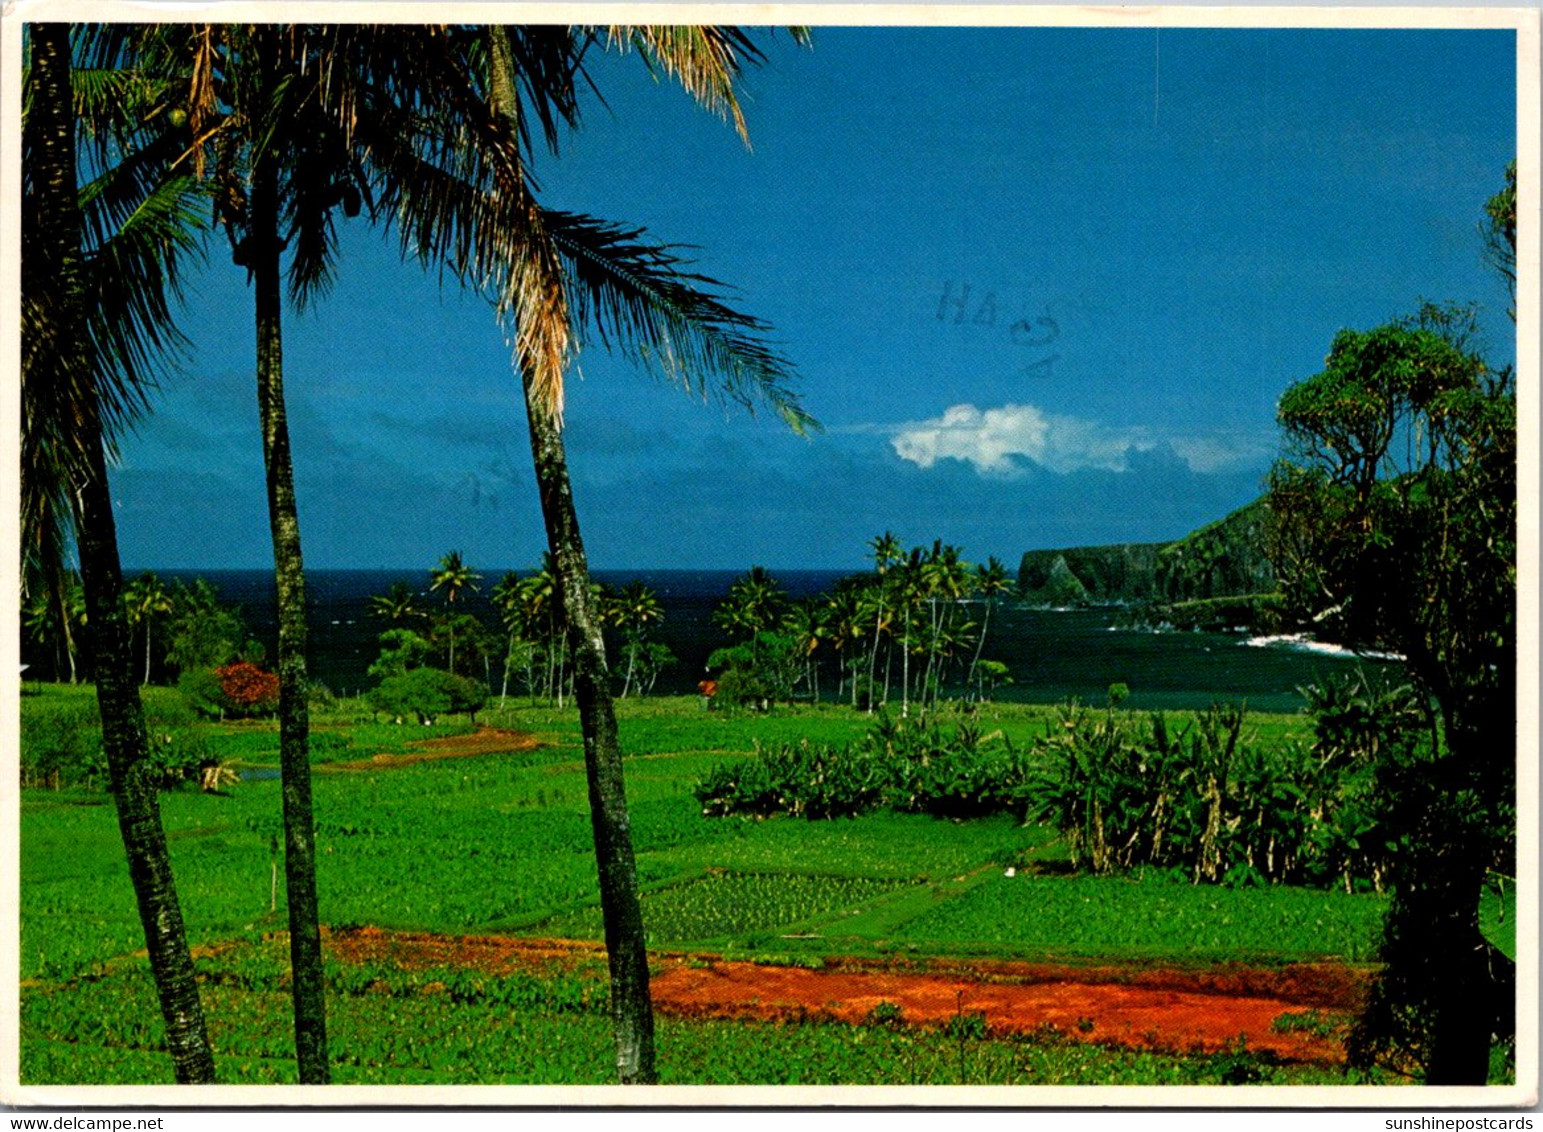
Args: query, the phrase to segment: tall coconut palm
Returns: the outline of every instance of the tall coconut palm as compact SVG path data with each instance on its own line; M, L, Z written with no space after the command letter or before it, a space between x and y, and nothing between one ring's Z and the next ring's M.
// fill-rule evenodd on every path
M851 706L856 708L859 677L867 652L861 647L866 635L866 626L863 616L863 605L870 580L860 574L838 580L833 592L827 599L823 616L831 644L838 657L838 699L843 698L848 672L851 679Z
M131 627L136 624L142 626L145 640L145 664L142 685L149 685L151 675L152 637L154 621L172 613L173 606L170 593L154 573L146 572L128 586L125 592L126 609Z
M495 584L490 592L492 603L507 634L500 699L500 710L506 706L510 667L514 663L516 643L525 627L521 604L521 580L517 572L509 571Z
M564 680L563 672L568 651L563 623L563 613L551 553L543 551L541 568L520 580L519 597L522 620L528 631L540 633L540 645L546 654L548 698L560 702ZM534 700L534 684L531 695Z
M975 674L980 661L989 626L991 616L998 597L1011 591L1012 585L1005 565L995 556L988 556L987 562L977 568L974 586L983 598L985 606L981 629L966 680L967 685L974 686Z
M39 22L28 26L31 58L23 139L23 447L32 481L23 487L26 499L67 500L94 638L96 687L113 795L177 1081L185 1083L213 1082L214 1068L150 768L142 707L134 676L106 461L109 432L115 413L136 398L131 383L118 383L152 358L160 331L148 334L126 311L144 312L178 246L176 237L148 239L149 211L134 239L149 258L134 261L129 239L118 247L126 257L114 269L129 272L107 282L95 278L105 259L100 242L89 266L82 251L86 225L77 195L76 139L69 25ZM110 296L132 286L146 288L134 308L114 307ZM110 333L91 333L116 320Z
M648 645L648 629L664 619L664 611L656 593L640 580L633 580L612 598L614 622L621 631L626 644L627 664L621 695L625 699L633 686L639 652Z
M280 754L296 1054L302 1084L321 1084L330 1081L315 869L314 823L310 784L306 596L301 537L284 391L283 340L283 255L292 240L291 294L302 301L326 283L329 248L317 243L332 214L316 197L349 162L339 155L338 131L317 111L310 84L300 81L305 62L320 65L282 29L260 26L221 29L224 50L216 55L208 41L213 28L203 27L191 93L194 134L216 129L216 178L223 190L221 216L231 240L233 261L246 272L254 294L257 393L277 599ZM232 109L216 123L215 98Z
M761 324L725 306L673 253L631 229L541 208L531 188L527 158L538 134L554 149L562 128L576 126L585 52L597 42L642 54L710 108L744 126L733 88L742 60L760 58L747 36L733 29L697 28L199 27L171 46L176 70L191 77L185 111L196 167L213 162L222 222L257 289L260 397L281 613L280 651L282 756L286 772L286 829L296 871L289 904L303 1081L325 1079L325 1036L319 1013L306 1024L301 1003L320 987L314 908L301 883L311 861L308 776L304 782L303 585L282 392L279 257L289 249L291 292L300 299L317 293L329 277L333 210L357 208L365 188L411 254L490 294L513 342L553 561L576 671L612 977L619 1075L624 1082L653 1080L651 1016L630 846L605 663L560 442L564 373L586 330L608 345L630 346L645 365L694 392L713 387L729 400L767 404L796 428L810 422L785 384L787 364L760 339Z
M541 322L559 318L576 331L592 326L604 344L630 345L642 363L693 393L714 382L723 395L745 404L765 403L797 430L813 424L786 385L790 366L761 340L762 323L729 308L709 290L714 283L689 272L673 254L631 229L542 210L526 233L554 250L562 272L562 300L552 303L514 274L499 307L512 317L537 485L568 632L583 739L611 988L619 1081L650 1084L654 1076L653 1011L648 1000L648 970L616 721L602 631L593 599L562 438L562 379L567 353L542 353L533 342L556 342L560 335L539 333ZM605 33L612 44L641 51L705 104L743 125L733 90L741 56L760 57L742 32L712 28L614 28ZM514 33L496 27L489 32L489 106L508 137L532 118L521 113L518 92L533 77L518 70L521 53ZM577 123L577 103L564 97L543 102L569 123ZM508 173L523 177L509 153Z
M443 591L449 610L448 628L449 632L449 670L453 675L455 664L455 609L457 598L467 590L475 592L480 588L475 584L483 577L464 564L461 551L449 551L442 557L437 568L431 572L431 589Z
M956 640L953 622L957 605L970 591L974 577L973 570L962 560L959 548L936 541L922 565L921 578L924 593L929 606L927 661L922 678L922 697L930 696L934 705L946 673L946 666Z
M783 618L782 629L793 637L796 654L803 659L803 679L814 703L820 702L818 650L821 642L830 639L824 604L812 598L793 603Z
M902 662L902 717L908 716L910 705L910 660L912 649L912 620L918 604L925 593L923 574L924 558L920 548L913 548L910 552L893 563L887 576L891 601L900 613L903 624L901 648Z
M716 607L712 616L714 623L725 630L732 640L743 640L749 642L754 653L757 638L760 633L774 629L781 621L788 608L788 599L781 585L763 566L754 566L732 583L723 602Z
M184 125L189 165L212 181L216 220L229 237L232 261L245 272L254 293L257 391L277 599L280 745L286 877L297 1059L302 1084L330 1080L315 874L315 853L309 760L306 649L306 587L284 387L283 299L303 306L324 294L333 276L336 214L358 215L371 177L380 172L366 167L373 146L413 144L399 139L426 88L408 83L419 60L400 33L390 28L300 25L159 25L116 35L118 42L130 41L141 57L182 82L182 97L167 113Z
M180 89L161 108L183 145L182 165L201 176L209 172L216 221L227 230L235 264L244 270L254 290L257 392L277 598L280 747L286 876L297 1058L301 1083L325 1083L329 1077L315 875L315 854L309 764L305 582L284 391L282 327L284 253L288 250L290 297L302 302L323 291L331 275L333 209L358 210L352 175L357 167L346 126L324 105L317 88L351 69L325 67L321 38L302 29L263 25L191 25L109 26L98 29L91 47L104 59L128 59Z
M72 525L70 518L59 513L69 503L50 488L35 492L32 485L49 482L56 473L47 467L48 450L28 445L23 452L23 497L21 599L27 614L28 633L36 642L54 645L54 678L58 680L61 670L61 655L68 668L70 684L78 682L76 628L79 621L74 606L79 605L79 615L84 616L83 602L73 602L73 591L79 584L66 567L66 545Z
M886 625L884 602L885 592L884 585L888 569L901 558L903 551L900 541L893 532L887 530L882 534L872 539L869 544L874 560L877 579L876 595L877 601L874 618L873 633L868 672L869 696L868 712L872 715L875 700L873 689L875 681L877 657L881 631Z

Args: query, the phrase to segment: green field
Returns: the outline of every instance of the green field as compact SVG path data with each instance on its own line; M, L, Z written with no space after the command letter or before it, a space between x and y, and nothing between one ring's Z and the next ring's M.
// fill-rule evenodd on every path
M843 708L786 708L767 716L703 712L696 698L619 703L638 867L651 948L817 965L832 956L983 956L1024 959L1149 961L1183 965L1371 959L1385 902L1375 895L1275 887L1194 886L1166 876L1068 876L1052 830L1000 816L961 822L887 811L832 821L703 817L691 788L714 765L764 744L805 737L839 743L861 736L871 721ZM335 765L469 728L373 725L347 703L316 717L315 801L322 922L337 928L362 925L443 933L599 939L600 919L576 715L514 704L478 722L536 733L546 744L531 751L355 770ZM22 1081L36 1083L170 1080L148 969L131 955L143 946L111 803L101 792L25 790L22 801ZM558 975L484 978L335 965L330 974L333 1053L341 1083L606 1082L611 1062L602 970L591 965ZM1060 1042L1052 1035L1011 1037L832 1023L792 1025L660 1018L662 1079L677 1083L1025 1083L1089 1084L1349 1081L1341 1072L1271 1065L1245 1054L1176 1057ZM161 802L192 945L231 945L199 961L220 1075L232 1083L294 1080L282 948L267 935L285 926L282 884L271 908L274 836L279 833L279 782L257 776L215 795L170 790ZM270 724L206 725L208 743L250 773L277 765L277 735ZM1026 742L1054 716L1049 709L1007 705L982 709L980 724ZM88 694L79 689L28 686L23 726ZM1257 717L1251 725L1263 741L1307 735L1306 717Z

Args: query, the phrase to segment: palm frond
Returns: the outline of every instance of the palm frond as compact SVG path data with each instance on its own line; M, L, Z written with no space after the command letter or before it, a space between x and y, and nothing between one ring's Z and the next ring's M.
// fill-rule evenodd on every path
M79 200L83 213L83 239L88 249L102 244L119 228L130 219L148 194L171 175L183 153L182 143L169 133L145 138L142 145L125 149L119 146L115 161L98 170L80 188Z
M207 199L204 185L189 174L167 178L147 194L132 213L88 256L86 286L89 332L98 370L118 378L101 384L107 389L133 390L133 401L125 404L123 394L104 403L105 423L118 424L130 417L161 368L174 363L187 342L172 319L172 303L182 297L183 266L188 258L201 255Z
M760 63L765 57L745 32L735 27L680 25L653 25L631 26L618 25L606 28L609 46L621 51L638 50L651 70L660 70L676 80L703 107L734 124L736 131L748 147L749 132L734 88L744 62Z
M621 350L647 371L702 397L721 396L753 410L764 403L801 436L820 427L789 386L794 379L794 366L765 340L766 324L727 305L721 296L721 283L688 269L691 263L669 246L647 240L645 231L566 212L543 210L545 229L562 258L576 325L592 327L601 345Z
M560 263L544 233L544 220L521 157L517 123L484 103L462 57L439 58L447 78L425 113L409 113L386 98L371 107L359 134L387 222L397 226L405 255L442 266L492 297L500 316L513 330L513 347L522 371L530 374L536 399L555 416L562 415L564 371L571 351L572 337Z
M97 146L110 145L117 139L132 135L147 122L168 111L173 92L171 83L138 69L77 69L72 72L73 92L79 142Z

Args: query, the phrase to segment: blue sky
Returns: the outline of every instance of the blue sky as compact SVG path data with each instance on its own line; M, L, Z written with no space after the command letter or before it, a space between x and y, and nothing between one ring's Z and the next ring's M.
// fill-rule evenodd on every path
M538 170L545 204L644 225L661 240L694 245L700 271L733 285L736 304L768 321L823 432L800 440L774 421L684 396L597 349L582 354L568 391L567 444L586 544L595 567L860 567L872 536L893 529L907 545L955 542L973 562L994 554L1013 565L1026 548L1174 538L1254 498L1275 451L1274 404L1288 384L1317 370L1337 329L1383 323L1428 298L1479 301L1493 362L1515 357L1503 286L1482 263L1476 223L1516 149L1514 35L1481 31L816 28L812 50L763 36L769 60L745 81L752 148L633 58L603 58L595 73L609 105L590 101L582 130ZM349 225L333 293L286 323L286 380L307 566L426 568L452 547L490 570L534 564L544 544L519 393L502 336L484 303L440 288L369 228ZM123 562L132 567L258 567L270 562L252 371L251 293L216 245L181 317L197 348L123 447L114 479Z

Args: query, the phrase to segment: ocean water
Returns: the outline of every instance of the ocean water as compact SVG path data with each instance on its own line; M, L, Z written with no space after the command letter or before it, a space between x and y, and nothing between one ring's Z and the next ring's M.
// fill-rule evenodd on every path
M1356 664L1381 668L1386 662L1320 652L1287 638L1263 643L1238 633L1159 632L1119 627L1121 609L1042 610L999 603L991 617L984 656L1007 663L1012 681L995 693L1000 700L1054 704L1072 697L1101 705L1110 684L1125 683L1132 691L1124 706L1140 709L1202 708L1215 701L1242 701L1259 710L1294 711L1303 706L1302 686L1350 672ZM429 593L428 571L323 570L307 572L310 607L309 660L312 677L342 694L355 693L375 683L365 672L379 653L378 636L385 625L369 614L369 599L403 580L424 594L425 604L438 604L439 595ZM694 693L710 652L727 643L710 618L739 571L660 570L656 571L596 571L595 578L619 586L638 579L657 592L666 615L657 635L680 659L659 678L657 693ZM206 578L226 601L239 605L251 631L272 649L277 633L272 575L264 571L160 571L163 580ZM844 573L827 571L774 571L774 575L794 600L827 592ZM466 609L491 626L498 624L486 593L504 571L485 569L481 592L465 595ZM831 699L838 685L833 663L820 676L822 694ZM501 674L495 666L491 676L496 691Z

